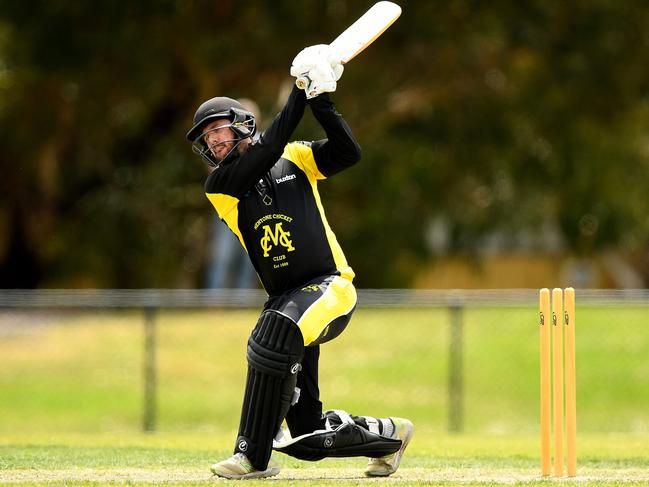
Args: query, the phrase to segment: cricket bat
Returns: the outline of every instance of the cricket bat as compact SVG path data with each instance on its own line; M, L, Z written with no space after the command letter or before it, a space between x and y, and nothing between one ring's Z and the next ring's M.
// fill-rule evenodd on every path
M401 13L401 7L393 2L387 1L380 1L375 4L340 35L330 44L342 64L346 64L372 43L389 27L397 20ZM301 89L305 89L309 82L308 76L304 75L296 78L296 86Z

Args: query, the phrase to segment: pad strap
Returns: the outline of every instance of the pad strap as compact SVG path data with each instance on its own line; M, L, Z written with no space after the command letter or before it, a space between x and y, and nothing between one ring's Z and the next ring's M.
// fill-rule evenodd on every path
M379 427L379 422L376 418L367 416L362 416L366 423L368 427L369 431L375 434L380 434ZM385 435L388 436L390 435Z

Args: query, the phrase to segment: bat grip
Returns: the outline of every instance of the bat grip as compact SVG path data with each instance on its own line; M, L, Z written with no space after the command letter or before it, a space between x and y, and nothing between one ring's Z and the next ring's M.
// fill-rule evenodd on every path
M296 86L300 89L306 89L310 82L310 78L306 75L302 75L302 76L297 77L295 82Z

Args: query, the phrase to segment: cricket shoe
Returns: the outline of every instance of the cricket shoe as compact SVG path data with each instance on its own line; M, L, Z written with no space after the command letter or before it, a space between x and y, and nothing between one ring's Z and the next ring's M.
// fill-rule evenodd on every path
M280 468L272 459L265 470L256 470L245 455L239 452L231 457L215 464L210 467L211 471L217 476L230 479L249 479L275 476L280 472Z
M406 419L391 417L392 422L394 423L395 429L391 437L402 440L402 447L397 452L382 457L370 459L365 470L365 474L371 477L380 476L382 477L391 475L398 469L402 456L413 435L414 429L412 422Z

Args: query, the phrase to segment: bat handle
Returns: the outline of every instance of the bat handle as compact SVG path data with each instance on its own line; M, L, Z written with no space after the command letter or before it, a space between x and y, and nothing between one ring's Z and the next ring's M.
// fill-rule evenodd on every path
M302 76L297 77L295 82L296 86L300 89L306 89L310 82L310 78L306 75L302 75Z

